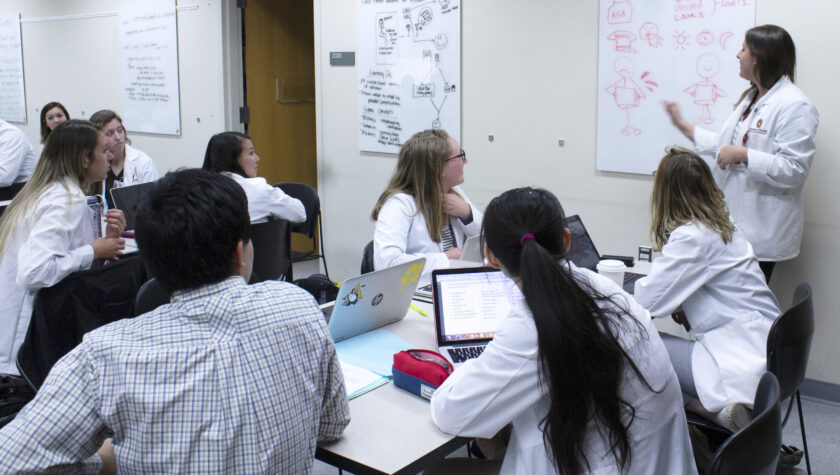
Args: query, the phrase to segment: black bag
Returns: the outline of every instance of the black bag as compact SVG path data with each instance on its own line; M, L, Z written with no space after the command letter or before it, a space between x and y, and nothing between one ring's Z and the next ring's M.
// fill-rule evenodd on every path
M338 292L338 287L336 283L332 281L324 274L313 274L308 277L300 279L294 281L294 284L311 293L319 305L336 300Z
M35 393L22 377L18 376L4 374L0 376L0 429L13 420L17 414L28 402L34 398Z

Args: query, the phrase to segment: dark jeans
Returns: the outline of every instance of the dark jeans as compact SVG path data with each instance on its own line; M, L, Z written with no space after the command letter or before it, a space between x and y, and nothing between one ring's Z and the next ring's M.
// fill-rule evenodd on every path
M4 374L0 374L0 429L13 420L16 415L28 402L34 398L35 393L27 383L19 376Z

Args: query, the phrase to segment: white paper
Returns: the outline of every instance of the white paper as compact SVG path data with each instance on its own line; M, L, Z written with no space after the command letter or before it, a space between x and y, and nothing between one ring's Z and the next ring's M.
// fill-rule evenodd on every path
M176 6L175 0L137 0L133 1L121 1L119 5L122 75L123 117L126 127L131 131L176 135L180 135L180 117Z
M339 360L343 374L345 387L348 399L352 399L390 381L387 377L381 376L369 370Z
M26 113L21 34L19 13L2 13L0 17L0 118L8 121L19 122L26 122L27 118Z
M428 129L443 129L460 142L460 0L358 0L357 28L358 32L357 70L358 74L359 150L398 153L401 145L416 132Z
M736 56L742 45L745 32L754 25L756 0L602 0L599 15L599 63L597 149L597 170L650 174L656 168L667 146L676 144L687 146L691 144L671 123L662 103L665 99L678 102L684 117L696 125L715 131L721 129L741 93L750 85L739 77L739 64Z

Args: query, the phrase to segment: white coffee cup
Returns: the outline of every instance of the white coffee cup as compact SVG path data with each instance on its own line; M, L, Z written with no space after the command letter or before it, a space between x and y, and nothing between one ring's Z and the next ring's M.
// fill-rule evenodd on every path
M599 262L596 267L600 275L604 275L612 280L620 287L622 287L624 282L624 277L626 266L621 260L606 259Z

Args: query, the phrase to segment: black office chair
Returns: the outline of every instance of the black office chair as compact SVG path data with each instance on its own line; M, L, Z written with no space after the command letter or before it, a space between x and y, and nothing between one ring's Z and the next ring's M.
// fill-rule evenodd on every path
M256 223L251 226L251 239L254 251L253 272L251 283L261 282L267 280L279 280L292 281L291 235L289 221L281 219L270 219L263 223Z
M754 402L753 417L751 421L728 439L719 447L709 467L705 473L709 475L749 474L764 475L771 475L776 473L781 443L781 418L779 382L771 372L766 372L759 382Z
M795 398L797 406L804 452L808 475L811 471L799 388L805 377L813 335L815 329L811 288L806 282L796 287L791 307L775 321L768 335L767 346L767 369L777 377L780 387L781 399L791 398L781 425L786 425Z
M156 278L152 278L142 285L138 291L135 301L135 315L140 315L149 312L170 301L171 293L162 286Z
M374 271L373 250L373 241L371 241L364 246L360 272L362 276L363 275Z
M292 182L284 182L273 185L282 189L284 193L301 201L305 208L306 214L306 221L291 225L291 231L305 236L312 241L312 249L305 251L292 251L292 262L298 262L311 259L322 259L324 266L324 274L329 277L324 251L322 223L321 219L320 202L316 189L308 184ZM315 234L317 224L319 246L316 248Z

